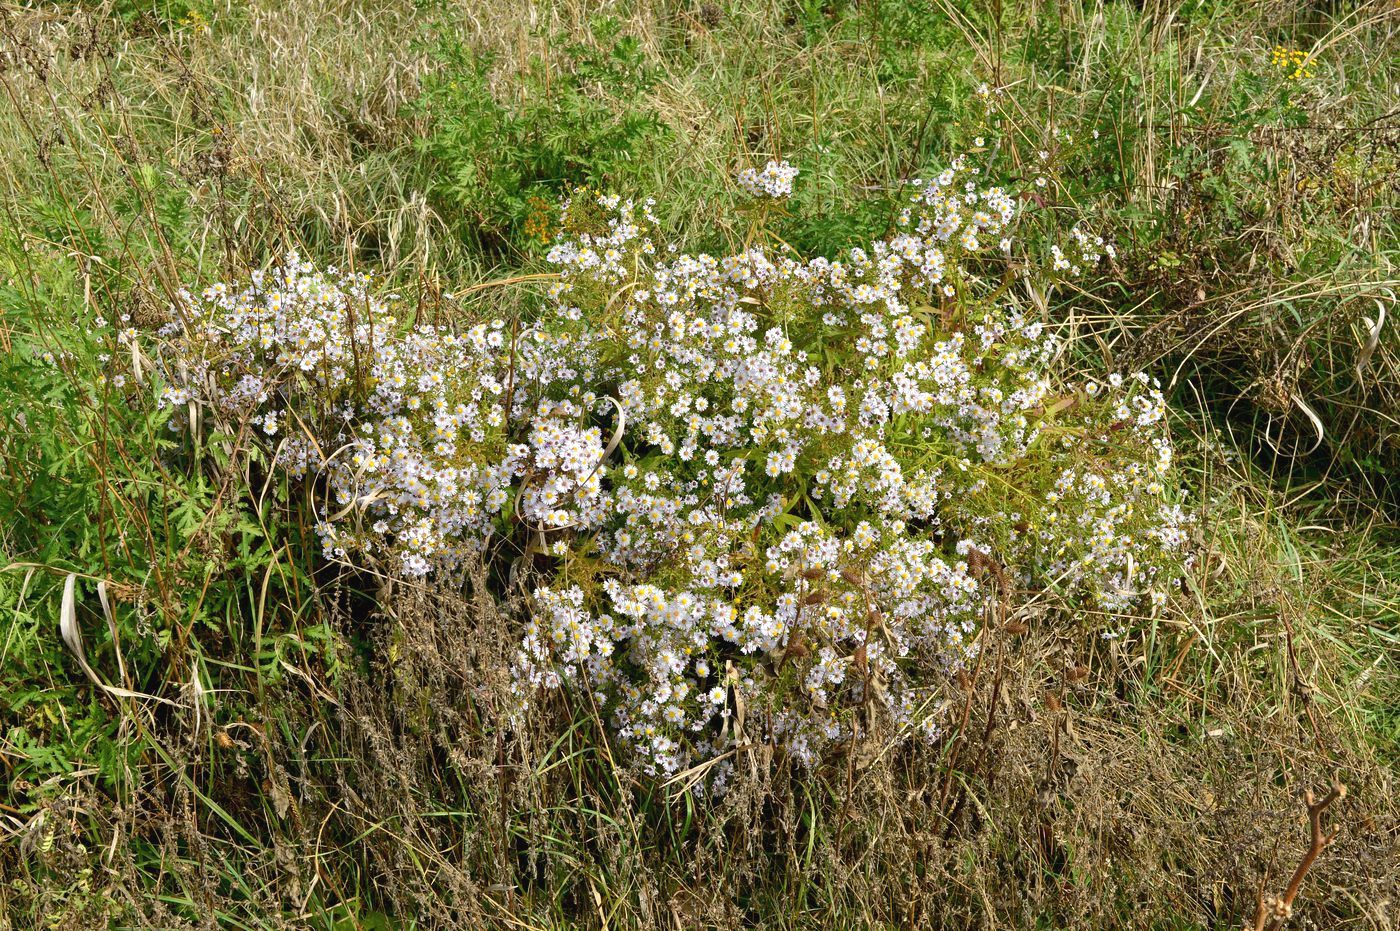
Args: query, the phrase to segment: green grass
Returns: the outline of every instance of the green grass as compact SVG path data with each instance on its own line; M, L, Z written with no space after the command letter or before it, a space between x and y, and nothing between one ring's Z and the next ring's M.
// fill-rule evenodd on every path
M1297 791L1341 777L1351 791L1327 816L1342 832L1305 881L1294 911L1321 927L1382 927L1400 894L1394 774L1400 759L1400 422L1398 127L1391 98L1400 76L1400 10L1392 3L1003 3L966 0L621 2L600 13L581 3L100 3L0 12L0 565L0 928L63 927L947 927L1217 927L1252 921L1261 884L1281 891L1307 844ZM1147 367L1170 384L1201 555L1179 610L1127 641L1085 641L1047 617L970 690L962 743L802 774L779 759L756 758L754 784L715 807L673 797L616 765L591 709L562 696L519 733L506 729L494 661L512 649L508 622L468 591L423 593L321 565L299 486L269 473L238 435L181 444L154 408L149 366L116 385L93 316L158 328L178 287L243 276L293 246L315 261L375 269L419 316L449 322L452 311L511 314L535 298L529 287L468 287L540 268L550 211L580 185L656 197L658 215L689 249L731 249L744 241L733 172L781 156L803 170L790 211L771 228L801 253L830 255L890 228L905 180L937 169L987 129L1002 120L1003 164L1028 173L1044 148L1067 180L1050 205L1075 205L1120 246L1117 268L1047 308L1071 338L1066 364L1089 370ZM73 572L88 661L106 684L179 702L179 708L99 691L58 634L62 585ZM1309 75L1294 80L1269 57L1276 44L1313 52ZM1362 374L1356 368L1380 303L1388 317ZM982 80L1010 88L988 112L976 102Z

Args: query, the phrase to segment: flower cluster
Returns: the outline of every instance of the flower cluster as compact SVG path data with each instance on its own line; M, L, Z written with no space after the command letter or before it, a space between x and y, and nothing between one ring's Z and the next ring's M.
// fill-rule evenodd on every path
M769 161L761 171L751 168L743 169L737 176L738 183L743 190L753 197L776 199L785 198L792 193L793 183L799 170L785 161Z
M930 709L931 686L975 655L984 619L1027 591L1055 592L1069 604L1112 615L1161 606L1185 559L1186 517L1174 500L1172 454L1161 391L1144 374L1071 384L1055 377L1056 336L1007 286L1014 273L1047 277L1098 262L1112 248L1075 226L1067 255L1057 247L1047 268L1013 258L1018 199L961 160L916 188L895 234L836 258L804 260L757 246L730 255L686 254L667 249L649 205L593 194L569 203L548 260L559 273L538 313L511 326L498 319L455 327L399 327L362 276L318 273L296 259L238 291L219 286L183 298L185 324L165 362L171 406L208 405L268 436L284 469L321 479L320 529L329 556L374 563L411 576L453 571L502 540L538 577L514 670L523 708L540 692L569 686L590 689L641 770L667 775L754 741L773 741L803 763L879 722L906 738L935 737L944 721ZM772 163L751 185L770 197L785 194L795 170ZM709 769L711 788L723 787L728 761Z
M179 415L202 402L220 415L245 421L275 444L274 461L296 477L315 470L331 488L327 519L319 527L329 556L374 558L392 551L403 573L420 576L437 566L455 566L479 548L513 497L512 487L528 467L529 445L505 443L505 397L509 386L501 379L510 340L502 319L475 325L459 333L425 326L402 333L383 302L369 293L367 276L319 272L293 254L269 274L255 274L249 286L238 291L219 283L197 295L182 293L181 352L166 364L170 383L161 399ZM391 551L382 546L385 538L397 541Z
M1310 55L1299 49L1280 45L1273 48L1271 54L1271 62L1273 66L1286 75L1291 81L1299 81L1312 77L1312 59Z

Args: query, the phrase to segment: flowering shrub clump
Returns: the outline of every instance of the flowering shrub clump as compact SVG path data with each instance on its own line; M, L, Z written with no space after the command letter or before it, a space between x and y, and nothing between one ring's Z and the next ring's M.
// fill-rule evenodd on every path
M443 327L400 327L363 276L318 272L296 258L238 291L219 285L189 297L165 355L167 402L181 411L205 407L261 430L284 470L318 479L328 500L318 515L327 555L414 577L453 571L476 559L516 558L537 579L514 670L523 708L542 690L590 689L641 770L668 775L757 741L773 741L802 763L880 722L906 739L939 734L931 687L976 654L981 626L1030 591L1048 592L1116 627L1115 615L1162 605L1184 562L1185 516L1174 500L1172 453L1160 390L1143 374L1071 384L1056 379L1057 338L1015 295L1097 262L1107 246L1076 227L1045 266L1015 258L1016 197L961 160L917 189L894 234L837 259L805 259L757 246L727 256L681 254L665 244L649 204L583 195L567 205L548 260L559 273L534 319ZM787 192L794 170L775 163L744 185L771 197ZM710 787L723 788L728 760L710 768Z

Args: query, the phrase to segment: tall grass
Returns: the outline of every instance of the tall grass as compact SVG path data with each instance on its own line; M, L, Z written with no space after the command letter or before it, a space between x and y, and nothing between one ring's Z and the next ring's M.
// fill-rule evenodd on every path
M0 8L0 563L0 824L0 927L913 927L917 926L1207 928L1253 922L1261 895L1281 892L1308 843L1299 791L1342 779L1350 791L1326 815L1342 832L1307 875L1293 911L1319 927L1389 927L1400 898L1400 832L1393 779L1400 751L1400 538L1396 529L1400 352L1396 234L1400 13L1393 3L1067 2L1017 4L906 0L454 4L123 2ZM492 603L479 583L448 592L339 570L319 561L302 488L273 471L238 434L179 441L155 407L152 368L92 322L159 328L179 287L244 276L286 250L383 275L416 317L448 323L465 313L511 314L538 297L530 285L471 287L538 268L552 208L579 185L658 195L663 222L694 249L739 245L733 170L784 157L803 170L791 211L773 229L801 252L831 254L889 228L905 181L939 167L984 132L974 94L981 81L1005 87L1006 161L1029 167L1047 149L1070 181L1050 202L1086 210L1119 245L1118 268L1047 307L1085 372L1148 366L1171 385L1198 520L1200 561L1177 610L1126 641L1085 640L1052 616L990 646L988 666L954 687L962 726L929 753L872 753L806 774L770 752L751 754L743 787L715 805L638 778L615 759L595 710L565 693L521 730L504 728L515 605ZM164 702L99 689L59 633L68 580L88 662L104 684ZM1295 79L1271 60L1275 45L1305 52L1309 74Z

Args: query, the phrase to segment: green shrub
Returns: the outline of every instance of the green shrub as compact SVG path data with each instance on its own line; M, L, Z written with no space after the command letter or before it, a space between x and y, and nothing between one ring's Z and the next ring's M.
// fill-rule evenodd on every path
M587 42L558 39L563 51L554 59L533 58L507 94L492 86L493 57L460 43L443 44L436 55L437 70L426 82L418 106L433 127L417 148L427 159L430 192L447 213L459 218L457 229L478 249L492 256L514 257L550 240L549 225L559 200L574 186L630 183L629 167L665 141L665 126L640 103L656 77L633 38L618 33L615 22L598 18Z
M524 708L538 690L585 682L648 774L712 767L719 786L741 745L778 745L813 766L827 744L848 745L860 731L892 725L904 736L934 737L949 723L919 699L968 662L985 617L1008 624L1013 590L1103 613L1109 636L1141 605L1155 615L1182 571L1186 516L1176 499L1164 398L1145 374L1068 385L1051 367L1059 344L1042 316L1045 290L1081 275L1114 249L1074 225L1046 258L1016 250L1016 200L1049 183L1043 175L1019 192L984 183L984 169L959 159L916 191L895 235L837 259L800 260L764 242L765 207L789 195L796 172L783 162L739 177L759 203L746 252L716 257L668 248L650 207L599 194L569 202L548 259L560 270L543 311L521 320L403 329L363 275L323 275L296 257L241 289L220 284L184 298L160 353L168 386L162 401L190 426L255 438L288 474L326 483L326 504L311 499L327 556L409 579L437 572L537 577L514 668Z

